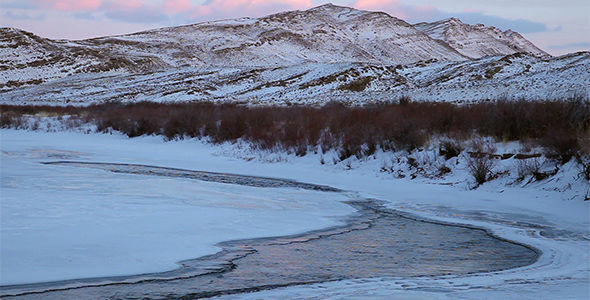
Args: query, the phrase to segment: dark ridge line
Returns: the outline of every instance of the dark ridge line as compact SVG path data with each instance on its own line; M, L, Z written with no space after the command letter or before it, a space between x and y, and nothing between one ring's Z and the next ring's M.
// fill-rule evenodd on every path
M0 295L0 298L13 297L44 294L53 292L74 290L86 288L96 288L120 285L130 285L146 283L161 282L172 281L181 279L185 279L216 274L222 274L237 268L233 261L239 259L257 251L253 251L231 259L221 265L223 266L217 270L200 274L187 276L180 276L172 278L160 278L144 279L132 282L128 281L112 282L82 285L69 287L61 287L49 289L23 292L22 293L8 294ZM62 283L67 284L70 282L74 283L81 280L84 281L88 281L105 279L127 278L151 275L165 274L166 273L181 270L182 266L171 271L155 273L150 273L135 275L107 277L99 277L67 280L17 285L5 285L0 287L23 287L39 285L54 285ZM202 259L219 254L225 251L225 249L215 254L201 257Z
M261 187L260 185L255 185L266 181L278 183L280 185L265 185L262 187L298 187L310 190L314 190L330 192L343 192L343 190L328 186L301 182L295 180L278 178L265 177L216 172L202 171L198 171L185 169L166 167L138 164L114 163L93 162L75 161L54 161L50 162L42 162L42 164L53 165L67 165L78 164L90 166L104 166L127 167L134 167L155 169L159 171L172 171L190 173L181 175L189 175L183 177L202 181L213 182L235 184L250 186ZM152 171L143 171L136 172L124 171L113 169L107 171L118 173L160 176L167 177L175 177ZM237 180L244 180L237 182L227 182L222 180Z

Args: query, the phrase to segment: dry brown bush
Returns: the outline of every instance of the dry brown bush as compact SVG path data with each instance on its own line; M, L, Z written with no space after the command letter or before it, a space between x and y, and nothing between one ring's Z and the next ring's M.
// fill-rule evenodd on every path
M322 107L293 106L289 107L268 107L200 102L166 104L149 102L124 104L115 102L85 107L59 106L20 106L0 105L1 115L0 126L18 128L24 116L41 114L54 115L75 115L89 123L94 124L99 132L118 131L132 137L146 135L161 135L168 139L196 138L207 137L212 141L218 143L243 139L258 147L267 149L278 148L294 151L298 155L305 155L308 149L320 149L324 152L334 149L339 152L341 160L353 156L361 157L370 155L380 148L384 150L411 150L422 147L434 136L469 137L475 134L492 137L498 140L525 140L546 148L548 153L560 157L563 161L584 152L590 127L590 100L580 96L573 96L564 100L545 100L535 101L503 99L467 105L456 105L448 103L420 102L404 97L397 103L367 105L363 107L351 107L338 103L329 103ZM456 156L462 149L451 143L443 142L441 154L449 157Z

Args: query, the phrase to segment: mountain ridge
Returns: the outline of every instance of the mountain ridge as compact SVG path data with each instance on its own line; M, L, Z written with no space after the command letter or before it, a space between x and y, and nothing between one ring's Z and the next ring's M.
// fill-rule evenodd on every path
M539 48L515 31L509 30L503 31L495 27L481 24L472 25L463 23L459 18L449 18L444 20L427 23L425 22L414 24L416 28L434 39L443 41L462 54L470 58L478 58L487 56L504 55L521 52L533 55L539 57L547 57L551 55Z
M364 62L384 64L406 64L431 59L457 61L479 58L490 54L476 55L463 55L458 48L457 43L450 43L448 38L432 37L431 30L419 30L411 24L382 12L370 12L331 4L327 4L302 11L289 11L258 18L247 18L213 21L181 26L160 28L135 33L72 41L47 39L39 37L33 39L38 42L42 39L45 44L57 44L63 48L62 52L72 52L70 48L86 47L90 51L94 50L127 57L132 54L144 57L157 56L172 66L222 66L226 64L235 65L279 66L309 62ZM512 42L513 49L506 45L502 48L491 52L492 55L505 55L522 52L544 57L547 53L533 46L517 48ZM502 44L496 40L494 47ZM484 27L488 31L495 29Z
M589 79L589 64L582 58L587 56L584 52L565 59L554 58L511 30L502 31L494 27L465 24L456 18L429 23L411 24L382 12L373 12L333 5L324 5L306 10L287 11L258 18L241 18L154 29L130 34L71 41L46 39L19 29L0 27L0 103L29 102L36 98L49 103L114 101L118 97L127 101L183 101L219 99L273 103L282 97L288 102L302 102L297 99L331 99L343 97L357 103L365 97L395 98L401 94L414 95L423 99L442 99L446 97L488 99L499 93L508 93L507 81L525 90L545 91L566 89L570 91L583 90ZM461 88L474 89L471 82L490 87L486 92L461 93ZM141 78L149 81L157 76L162 83L154 88L134 79ZM116 79L129 86L117 87L108 81ZM102 89L106 87L122 92L113 94ZM531 85L521 84L522 80L532 80ZM175 90L175 85L186 90ZM440 91L447 88L455 92Z

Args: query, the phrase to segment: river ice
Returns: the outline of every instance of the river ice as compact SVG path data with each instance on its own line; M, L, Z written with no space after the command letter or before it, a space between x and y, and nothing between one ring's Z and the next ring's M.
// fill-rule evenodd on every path
M72 132L46 133L10 130L1 130L1 281L3 285L88 277L132 274L173 269L177 261L218 251L214 244L223 240L292 234L334 225L354 210L345 204L346 195L285 188L266 189L178 179L111 173L100 170L44 165L39 162L63 160L144 164L187 169L286 178L356 191L366 197L386 201L388 207L429 218L487 228L500 236L533 246L543 252L539 260L531 266L491 273L421 278L382 278L342 281L224 297L231 299L343 299L385 298L470 299L502 298L508 299L589 299L589 201L580 200L574 194L587 187L573 179L575 172L567 173L557 180L570 185L569 190L553 187L551 182L545 186L507 187L493 182L474 190L416 180L387 178L363 166L347 170L321 165L314 156L273 161L235 159L226 154L236 150L235 146L227 151L195 141L164 142L156 137L129 139L116 135L81 134ZM205 233L195 237L194 231Z

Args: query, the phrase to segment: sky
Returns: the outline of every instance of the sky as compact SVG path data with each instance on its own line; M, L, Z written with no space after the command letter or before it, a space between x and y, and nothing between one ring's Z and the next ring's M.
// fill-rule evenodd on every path
M0 0L0 27L16 27L51 39L82 39L102 36L131 33L156 28L183 25L216 20L243 17L259 17L283 11L298 9L302 10L331 2L315 0ZM495 26L503 30L511 29L518 32L544 50L553 55L560 55L580 51L590 51L590 1L586 0L376 0L331 0L333 4L373 11L382 11L411 23L427 22L456 17L469 24L482 23L489 26Z

